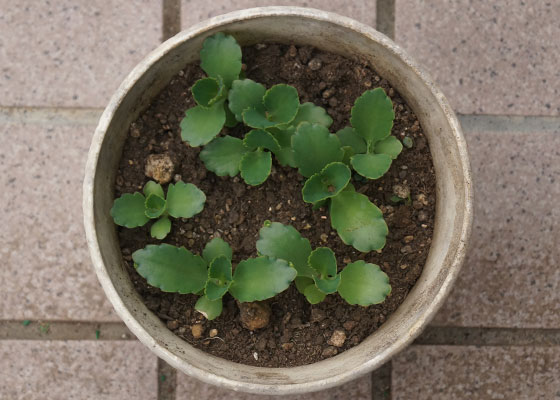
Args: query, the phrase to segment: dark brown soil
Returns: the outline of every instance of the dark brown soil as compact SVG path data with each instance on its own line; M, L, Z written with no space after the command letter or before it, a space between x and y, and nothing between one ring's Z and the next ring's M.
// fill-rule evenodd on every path
M349 262L361 259L378 264L389 276L393 291L383 304L368 307L350 306L336 294L328 296L324 302L312 306L293 287L268 301L273 313L268 328L252 332L242 328L236 303L229 295L224 296L224 313L214 321L207 321L193 309L196 296L165 293L148 285L134 270L131 261L131 253L150 243L162 243L149 236L150 224L138 229L118 229L124 259L135 286L149 308L155 313L178 335L196 347L215 355L236 362L258 366L285 367L312 363L344 351L358 344L378 328L402 302L421 274L431 243L435 209L435 177L428 144L416 117L396 92L365 63L309 48L283 45L258 45L243 49L247 77L269 86L285 82L297 88L302 102L311 101L325 108L334 120L333 132L349 124L350 110L356 98L367 89L382 86L394 102L396 115L393 134L402 139L406 135L414 140L412 149L405 148L383 179L364 183L357 181L353 182L359 192L366 194L384 213L389 229L387 243L382 252L361 253L344 244L331 228L328 212L324 210L313 211L301 198L302 177L293 169L274 165L270 178L259 187L246 186L239 178L219 177L207 171L198 156L200 149L190 147L181 141L179 124L186 109L194 106L189 87L204 74L198 65L188 65L175 77L137 121L132 124L123 152L115 187L116 196L140 190L149 178L144 175L145 159L150 154L168 153L175 165L175 179L193 183L206 193L207 201L203 212L190 220L173 220L172 230L164 242L185 247L198 254L213 236L223 237L234 249L234 263L256 255L255 243L264 221L270 220L292 225L310 240L312 247L328 245L337 255L340 269ZM390 201L396 183L410 187L412 202L395 204ZM345 330L345 343L337 349L327 343L335 330ZM200 339L193 338L191 326L201 323L204 330ZM240 137L246 129L240 125L226 133ZM217 329L217 336L210 338L212 329Z

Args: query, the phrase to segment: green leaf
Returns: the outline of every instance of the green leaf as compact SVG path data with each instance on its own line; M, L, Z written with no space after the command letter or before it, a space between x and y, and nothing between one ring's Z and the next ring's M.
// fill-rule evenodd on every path
M251 108L255 109L261 113L264 113L264 106L263 99L266 89L263 85L250 79L234 80L228 95L229 104L229 108L233 113L238 121L243 121L243 111Z
M360 154L354 155L351 159L351 164L355 171L366 178L373 179L377 179L384 175L390 168L392 161L391 157L385 154L371 154Z
M295 118L290 124L296 128L302 122L306 122L319 124L324 126L328 128L332 125L333 121L331 117L327 113L325 109L310 102L305 102L307 103L300 104Z
M324 279L333 278L337 275L337 263L336 258L334 252L330 248L326 247L317 247L310 255L308 261L310 267L314 269L320 278Z
M314 281L312 278L304 276L296 276L295 280L294 280L296 288L301 294L304 294L305 288L310 285L314 285Z
M215 300L211 300L205 296L201 296L195 304L195 309L199 312L208 320L212 320L218 317L222 313L223 305L221 297Z
M146 198L145 205L145 212L146 216L152 219L157 218L162 215L166 208L166 203L165 199L155 194L151 194Z
M277 84L268 89L265 94L263 100L266 112L266 118L270 121L277 123L288 123L293 120L298 112L299 104L299 98L298 93L295 87L284 84Z
M224 94L224 86L221 78L219 77L217 78L204 78L197 81L193 86L191 90L194 98L197 104L204 107L209 107L215 103L216 101L221 100Z
M248 126L257 129L265 129L271 127L277 126L277 123L269 121L262 112L257 110L254 108L249 108L242 113L243 117L243 122Z
M305 183L302 190L303 198L304 202L313 203L335 196L343 190L350 180L351 176L351 171L346 165L340 162L335 162L327 165L322 171L311 176Z
M232 267L231 260L224 256L220 256L213 259L208 271L208 280L205 289L205 293L209 300L215 300L221 298L228 290L232 281Z
M334 162L341 161L344 153L339 140L337 136L329 133L328 129L322 125L303 122L298 127L296 132L292 138L292 146L296 163L299 167L299 171L303 176L308 177L322 170L328 164Z
M229 290L232 296L241 302L247 302L264 300L270 298L287 289L296 276L296 270L289 265L287 261L263 256L264 257L251 258L240 262L236 268L233 277L233 281Z
M170 231L171 229L171 222L168 217L164 216L157 221L151 226L150 233L152 237L161 240L165 238Z
M306 298L310 304L317 304L321 302L325 299L326 295L326 294L319 290L315 284L310 284L305 288L303 293Z
M393 109L393 105L390 99L382 88L378 88L364 92L356 101L351 111L351 123L357 134L366 140L369 145L384 139L390 135L395 115Z
M222 137L218 137L204 147L200 154L200 158L204 163L206 168L219 176L223 176L228 175L232 177L236 175L239 171L239 165L243 157L247 151L242 140L231 136L226 136Z
M402 143L394 136L388 136L388 137L376 143L373 151L377 154L383 154L387 155L393 159L396 159L401 152L403 148Z
M369 201L368 197L360 193L349 191L343 191L338 195L331 199L330 213L331 219L331 224L345 244L351 245L360 252L367 252L382 249L385 244L388 228L378 207Z
M354 150L352 147L348 146L343 146L342 149L344 152L343 158L342 161L345 165L350 166L351 166L351 159L355 154Z
M272 158L270 153L262 150L258 150L253 152L249 152L244 155L240 163L241 176L248 185L256 186L262 184L267 178L271 172Z
M324 247L318 247L311 254L308 261L311 268L313 268L316 272L314 279L315 284L320 291L326 294L330 294L336 292L340 282L340 275L337 275L337 264L335 254L330 248Z
M364 139L357 134L355 130L351 127L345 127L337 132L336 135L338 136L342 146L349 146L353 149L355 154L367 153L367 145Z
M229 88L234 80L237 79L241 70L242 58L241 48L234 38L230 35L226 35L221 32L209 37L204 41L202 50L200 51L201 67L209 76L215 78L220 77L224 80L224 85Z
M280 150L280 146L278 142L272 134L264 130L258 129L253 129L245 135L243 142L246 147L251 150L254 150L258 148L264 148L271 151L275 152Z
M149 219L145 213L145 198L141 193L137 192L133 194L125 194L115 200L110 212L110 213L114 220L115 224L129 228L133 228L145 225Z
M283 166L289 166L294 168L298 168L295 162L295 154L291 146L291 139L295 132L295 128L291 126L285 130L274 127L268 128L268 132L272 134L279 144L281 148L278 150L274 151L277 161Z
M382 303L391 292L391 288L388 276L382 271L378 265L366 263L363 259L347 265L341 273L341 282L338 291L341 297L346 300L349 304L365 306Z
M190 183L185 183L180 181L175 184L170 184L168 188L167 199L167 207L169 215L175 218L190 218L203 210L206 197L204 193L194 185Z
M313 270L308 265L308 259L311 252L311 246L308 239L302 237L301 235L294 227L275 222L265 221L264 225L259 232L259 238L256 243L259 254L285 260L291 263L297 271L298 276L306 276L311 278L313 274Z
M145 185L143 189L144 195L147 197L151 195L152 194L156 195L162 198L165 198L164 192L162 186L159 184L155 182L150 180Z
M187 142L190 146L195 147L207 144L219 134L225 124L226 115L223 103L220 101L209 107L196 106L186 111L186 117L180 122L182 140Z
M232 250L229 244L222 239L215 236L211 241L207 243L204 249L203 248L202 256L209 265L215 258L222 256L225 257L231 261L232 257Z
M204 288L207 278L207 269L206 262L199 256L193 254L183 247L177 247L167 244L159 245L148 245L143 249L138 250L133 253L132 257L137 267L137 271L141 276L145 278L150 285L158 288L165 292L177 292L182 294L195 293Z
M235 127L238 123L238 122L235 116L229 108L225 101L224 103L224 107L226 118L224 125L229 128Z

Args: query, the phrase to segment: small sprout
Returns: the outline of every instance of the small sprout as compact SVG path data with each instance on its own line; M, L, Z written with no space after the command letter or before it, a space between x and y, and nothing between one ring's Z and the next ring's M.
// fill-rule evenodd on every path
M115 200L111 212L114 222L118 225L130 228L142 226L150 220L160 218L151 226L151 236L158 239L163 239L170 232L171 222L168 217L181 218L189 218L202 211L206 198L203 192L191 183L186 184L180 181L175 184L169 184L167 198L165 200L162 186L150 180L144 187L144 195L138 192L131 194L126 194Z
M331 205L330 210L332 227L337 230L338 234L344 243L353 246L357 251L366 252L382 249L385 244L388 229L380 209L369 201L368 197L360 193L349 191L344 191L331 199Z
M340 162L334 162L324 167L322 171L311 176L306 182L302 190L303 198L304 201L310 203L316 203L331 197L335 196L343 190L349 182L351 177L351 171L346 165Z
M249 108L243 111L243 120L245 124L253 128L263 129L287 124L291 122L295 117L298 111L299 105L299 97L297 91L294 87L283 84L279 84L273 86L267 90L262 100L263 107L259 106Z
M324 247L319 247L312 252L308 260L309 266L315 270L314 281L318 289L325 294L330 294L336 292L341 280L341 276L337 274L337 264L334 252L330 248Z
M341 272L341 280L338 292L349 304L365 306L382 303L391 292L391 288L388 276L377 265L368 263L362 260L360 260L347 265Z
M276 222L267 221L259 232L259 238L256 243L259 254L285 260L292 264L297 271L298 276L305 276L311 278L314 272L308 265L308 259L312 250L308 239L302 237L300 233L293 227Z
M222 255L214 259L210 264L208 271L208 278L205 289L205 296L211 301L221 299L223 295L227 292L232 282L232 267L231 260Z
M160 380L161 382L165 382L166 380L166 375L162 374L160 376Z
M394 203L399 203L405 201L406 199L399 197L395 195L393 195L390 197L390 201Z
M31 321L29 320L24 320L22 323L23 326L27 326L30 325Z
M149 284L160 289L165 292L177 292L182 294L197 293L205 287L208 276L207 269L207 264L203 258L192 253L183 247L177 247L167 244L159 245L148 245L143 249L135 251L132 256L135 263L137 272L146 279Z
M411 137L407 136L405 136L402 141L403 145L407 148L412 148L414 144L413 139Z
M328 128L322 125L303 122L298 127L296 132L292 138L292 146L294 153L296 163L299 167L299 171L303 176L308 177L319 172L329 163L342 161L344 151L342 150L340 141L336 135L329 133Z
M48 323L41 323L38 328L41 333L43 334L47 334L49 332L50 328L50 324Z
M224 85L221 76L217 78L204 78L197 81L193 86L191 90L194 98L198 105L205 107L209 107L224 97Z
M100 337L100 331L98 328L96 331L95 329L95 335L97 341Z

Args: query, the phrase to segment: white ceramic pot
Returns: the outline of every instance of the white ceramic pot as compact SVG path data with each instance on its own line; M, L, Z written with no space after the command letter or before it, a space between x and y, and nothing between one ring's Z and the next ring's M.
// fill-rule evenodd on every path
M290 7L267 7L239 11L207 20L180 33L155 49L129 74L111 99L100 120L91 144L85 175L83 209L88 244L96 273L107 296L122 319L139 340L175 368L203 381L234 390L265 394L287 394L321 390L352 380L380 366L410 343L424 328L440 307L455 280L464 259L472 221L472 191L470 169L466 145L458 122L448 102L429 76L395 43L370 27L336 14L310 9ZM397 90L418 116L430 146L437 180L435 231L428 258L421 277L402 304L378 330L357 346L334 357L309 365L290 368L262 368L237 364L208 354L191 346L171 332L144 304L135 290L123 264L115 227L109 212L114 199L113 188L118 164L129 126L179 70L189 63L197 60L204 38L220 31L233 34L242 45L269 42L304 44L352 58L357 56L370 62L373 68Z

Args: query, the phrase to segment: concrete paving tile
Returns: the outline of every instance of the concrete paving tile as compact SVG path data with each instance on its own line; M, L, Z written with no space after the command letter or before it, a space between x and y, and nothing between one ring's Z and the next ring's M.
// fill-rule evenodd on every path
M221 0L212 2L202 2L191 0L182 0L182 27L185 29L192 25L208 18L234 11L253 7L276 6L292 6L316 8L336 13L353 18L368 25L375 27L376 10L375 1L361 0L344 1L342 0L329 0L327 1L315 0L239 0L234 2Z
M29 0L18 1L0 0L0 73L0 106L54 106L77 107L104 107L112 94L124 78L145 55L159 44L161 38L162 0L140 0L133 2L110 0L41 1Z
M419 61L423 63L439 84L455 109L462 113L533 115L560 115L560 41L554 39L560 37L560 2L501 0L494 1L474 0L452 0L438 1L416 0L396 0L396 41L403 46Z
M225 400L272 400L276 399L291 400L345 400L349 399L356 400L371 400L371 379L369 375L363 377L356 380L337 387L318 392L299 395L275 396L269 396L253 394L238 393L220 388L216 386L206 384L179 372L177 378L177 385L176 400L197 400L202 399Z
M557 132L536 132L530 133L508 132L474 132L466 134L472 163L475 198L475 215L470 247L466 261L450 296L433 322L436 325L542 328L560 328L560 247L557 242L560 235L560 208L557 203L560 196L560 125Z
M0 193L0 201L4 211L0 233L0 256L3 264L0 270L0 281L3 285L0 301L0 319L37 319L118 320L99 285L92 268L83 230L82 203L82 182L86 157L94 126L90 125L52 125L35 123L31 124L0 124L0 184L3 189Z
M502 399L560 399L560 376L557 371L560 364L560 348L555 347L543 348L519 347L467 347L435 346L412 346L393 359L392 366L392 385L391 392L393 400L422 400L475 399L479 400Z
M0 341L0 399L11 399L39 400L48 399L105 400L122 399L155 399L157 395L157 358L139 342L51 341Z

